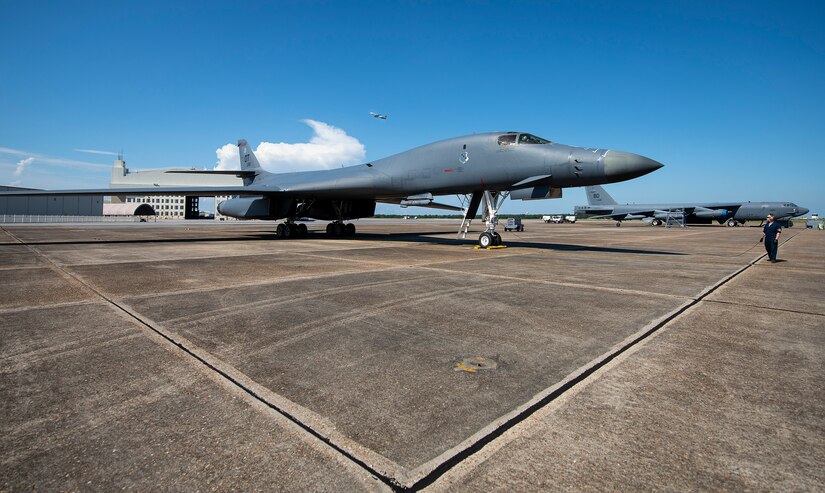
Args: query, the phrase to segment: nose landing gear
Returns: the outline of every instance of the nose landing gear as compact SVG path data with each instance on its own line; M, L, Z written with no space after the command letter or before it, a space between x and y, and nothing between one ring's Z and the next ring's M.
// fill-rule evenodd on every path
M509 196L509 192L499 192L483 191L481 203L483 207L482 212L482 219L485 221L486 231L479 235L478 244L479 248L485 248L502 246L502 239L500 234L495 231L498 222L497 213L504 201ZM475 215L471 199L470 204L465 211L465 218L460 231L463 229L465 236L472 215ZM477 208L478 201L475 202Z

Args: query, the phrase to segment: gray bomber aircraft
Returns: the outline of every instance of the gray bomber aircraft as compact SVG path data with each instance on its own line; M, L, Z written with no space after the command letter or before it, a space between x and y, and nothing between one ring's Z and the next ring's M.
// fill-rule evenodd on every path
M270 174L261 168L249 144L239 139L240 171L169 170L168 173L194 173L231 174L242 178L243 186L219 187L192 187L164 186L72 190L0 192L4 196L26 195L103 195L108 196L149 195L236 196L221 203L218 209L222 214L241 219L286 219L275 231L282 238L307 235L306 225L296 222L297 218L306 217L330 221L326 232L333 236L355 235L355 226L345 221L374 215L376 202L464 211L464 232L482 204L486 229L479 237L479 244L484 247L502 243L496 230L497 212L506 198L526 200L562 197L562 188L618 182L638 177L662 167L661 163L642 156L622 151L576 147L552 142L527 133L511 132L497 132L470 135L432 143L388 157L359 165L326 170ZM465 196L464 208L433 201L433 196L450 194Z
M764 220L768 214L772 214L784 226L792 225L790 220L794 217L806 214L809 210L790 202L742 202L694 203L634 204L619 204L600 186L586 186L588 206L575 206L576 213L589 214L597 214L592 218L610 218L617 221L617 227L624 220L640 219L652 225L661 225L670 217L676 215L687 223L698 224L711 224L714 220L720 224L725 223L731 227L740 225L749 220Z

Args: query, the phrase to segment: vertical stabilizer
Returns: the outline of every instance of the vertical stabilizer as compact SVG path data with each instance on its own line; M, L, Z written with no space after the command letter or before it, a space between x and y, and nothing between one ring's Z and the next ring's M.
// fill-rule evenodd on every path
M260 172L262 169L257 159L248 143L245 139L239 139L237 144L239 148L240 161L241 171L249 171Z
M588 204L592 206L611 205L616 205L617 203L601 186L595 185L597 186L589 186L585 187L587 196Z

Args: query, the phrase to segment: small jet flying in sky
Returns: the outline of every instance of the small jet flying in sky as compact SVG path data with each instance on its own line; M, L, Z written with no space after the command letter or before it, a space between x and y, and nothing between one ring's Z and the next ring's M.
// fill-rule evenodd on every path
M372 112L369 113L375 118L386 120L389 117L386 115L380 114Z
M575 206L576 214L596 214L591 218L610 218L617 221L617 227L624 220L640 219L652 225L661 225L670 217L676 216L687 223L698 224L710 224L714 221L731 227L740 225L749 220L764 220L768 214L773 214L777 221L787 226L792 218L805 214L810 210L790 202L744 202L636 204L619 204L599 185L585 187L589 206Z
M242 178L244 186L212 187L149 186L99 189L0 192L0 196L85 195L121 196L138 195L179 195L202 196L231 195L236 197L220 203L218 209L221 214L241 219L286 220L276 228L277 237L286 238L306 235L306 225L295 220L305 217L330 221L326 232L333 236L355 235L355 226L347 220L373 216L377 202L452 210L464 212L463 230L465 235L481 204L486 230L479 235L479 246L486 247L501 244L501 236L496 232L497 212L507 197L516 200L561 198L563 188L618 182L638 177L663 167L661 163L639 155L621 151L570 146L553 142L528 133L510 132L491 132L458 137L425 145L388 157L358 165L326 170L283 173L273 173L263 170L246 140L238 140L240 169L236 171L171 170L166 173L230 174ZM464 208L435 202L434 196L454 194L465 197Z

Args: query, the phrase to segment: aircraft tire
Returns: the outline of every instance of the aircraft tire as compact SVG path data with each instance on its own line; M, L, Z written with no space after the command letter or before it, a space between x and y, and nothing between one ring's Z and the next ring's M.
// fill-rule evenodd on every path
M306 225L302 223L301 223L297 225L298 234L297 236L301 238L306 238L308 233L308 230Z
M480 247L485 248L486 248L493 245L493 237L490 233L485 232L481 234L480 234L478 242Z
M333 231L334 236L339 237L344 236L345 232L345 225L341 223L333 223Z
M345 234L350 237L355 236L356 230L356 229L355 225L351 223L347 223L345 226Z
M493 246L500 246L502 243L502 239L500 234L494 232L493 234L492 232L493 238Z
M334 227L334 223L329 223L326 227L326 234L330 236L334 236L335 234Z
M279 238L286 238L287 236L287 228L286 224L282 223L277 225L276 230L276 236Z
M738 224L736 220L732 218L731 218L726 223L728 227L733 227L738 226Z
M617 221L616 226L617 227L621 227L621 221Z

